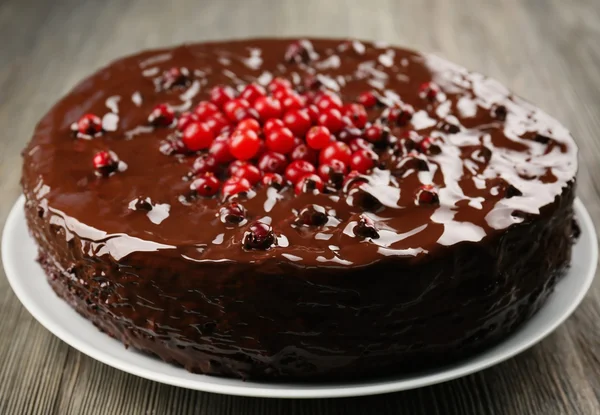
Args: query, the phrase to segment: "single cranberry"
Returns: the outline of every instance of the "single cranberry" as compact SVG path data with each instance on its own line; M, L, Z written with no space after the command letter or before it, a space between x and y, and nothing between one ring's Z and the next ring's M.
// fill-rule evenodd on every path
M185 113L182 113L177 122L177 129L180 131L184 131L185 129L190 123L198 121L199 119L197 115L193 113L187 112L183 112Z
M301 96L295 93L292 93L280 98L281 102L282 110L283 108L284 113L289 111L298 110L303 108L305 104Z
M317 124L318 122L319 115L320 115L318 107L315 105L311 104L306 107L306 111L310 118L313 124Z
M379 234L372 219L362 214L358 222L353 229L354 234L359 237L364 239L368 238L375 239L379 238Z
M93 159L93 163L94 167L99 175L106 176L113 172L117 169L119 160L115 153L111 151L99 151L94 155Z
M285 178L293 184L296 184L301 177L310 174L315 173L316 170L314 165L306 161L302 160L295 160L288 165L285 171Z
M258 84L253 83L247 85L243 90L240 95L240 97L246 100L250 103L254 103L257 99L266 95L265 88Z
M299 41L293 41L287 48L284 57L285 61L289 63L308 63L311 59L309 50L305 47L303 43Z
M290 90L292 87L292 83L288 80L284 78L278 77L276 77L270 81L269 86L268 84L268 89L272 92L279 89L285 89Z
M181 68L173 67L163 72L161 79L161 84L163 89L169 89L176 86L184 86L189 83L189 77L184 74L180 69Z
M344 106L343 109L343 115L349 118L354 126L358 128L364 128L367 122L368 118L365 108L362 104L351 103Z
M314 205L313 206L309 206L302 209L295 220L295 224L299 225L310 226L322 226L326 224L328 220L328 217L323 208L321 207L317 210Z
M231 162L234 158L229 149L228 140L228 136L218 136L213 142L208 152L215 158L216 162L221 164Z
M318 175L314 174L307 174L299 178L295 186L295 194L308 193L313 193L316 189L319 193L323 190L324 184L322 180Z
M342 162L338 160L332 160L326 164L321 164L318 169L318 174L324 182L328 182L333 184L337 187L342 185L345 175L347 171L347 166Z
M435 101L440 91L439 86L433 82L426 82L421 84L419 88L419 97L426 100L431 101Z
M354 152L355 152L362 149L368 150L372 150L372 145L368 142L365 140L361 138L356 138L352 140L348 143L348 145L353 153Z
M389 109L387 116L387 120L390 126L405 126L412 118L414 114L414 109L411 105L407 104L402 104Z
M247 232L245 232L242 243L246 250L265 250L271 247L275 242L275 236L271 227L263 222L257 221L252 224Z
M318 121L320 125L327 127L332 134L335 134L341 130L344 127L344 123L340 111L336 109L330 109L320 114Z
M351 169L355 170L362 174L366 173L375 166L375 162L377 159L377 155L371 151L363 149L360 149L353 153L351 158L350 165Z
M290 160L301 160L306 161L314 165L317 161L317 155L316 151L310 148L305 144L300 144L295 147L290 154Z
M237 112L244 109L248 109L250 106L249 102L244 99L240 98L231 100L224 104L223 111L229 120L234 121L240 121L241 117Z
M78 120L77 125L78 132L84 135L94 136L102 131L102 120L97 116L93 114L85 114Z
M427 136L422 139L417 145L417 149L422 153L435 155L440 153L441 151L440 147L438 145L434 144L434 138Z
M266 173L283 173L288 163L286 157L282 154L275 152L269 151L271 152L267 152L260 157L258 161L258 166L260 170Z
M211 131L215 136L222 133L225 128L230 126L230 123L223 113L217 113L206 119L204 123L208 126Z
M166 104L160 104L155 106L148 118L149 123L155 126L161 126L165 127L170 126L173 122L175 118L174 111Z
M251 186L250 182L244 178L236 177L235 176L228 179L223 183L222 190L222 194L226 197L235 195L250 190Z
M211 197L218 193L220 185L221 184L218 178L216 178L214 174L210 172L207 172L198 177L194 179L190 186L191 190L196 192L199 195L205 197Z
M279 189L283 188L284 184L284 180L282 176L280 174L276 173L267 173L263 176L262 181L262 185L267 186L273 187L277 189Z
M220 208L219 213L219 217L222 223L229 224L240 224L244 222L246 218L246 211L244 207L240 203L232 202L227 205Z
M282 107L280 101L272 97L262 96L255 100L253 107L258 114L261 121L265 121L271 119L277 119L281 117L282 113Z
M235 90L228 86L221 85L213 87L210 91L210 101L214 104L219 108L223 108L224 105L235 97Z
M369 141L373 143L381 142L384 137L384 131L382 127L378 125L372 125L365 130L364 137Z
M325 112L331 109L335 109L339 111L342 109L343 104L339 96L332 92L324 92L318 95L315 99L315 104L318 108L320 112Z
M439 198L436 190L434 186L430 185L423 185L417 190L415 202L416 205L424 205L439 204Z
M277 153L286 154L293 150L294 146L294 136L290 129L283 127L284 128L275 129L269 132L266 136L265 142L268 149Z
M348 145L344 143L340 142L335 142L330 144L321 151L319 156L319 160L321 164L328 164L332 160L337 160L342 161L345 165L350 165L352 153Z
M194 174L200 174L210 172L215 172L217 167L217 162L214 156L210 154L206 153L199 156L194 162L192 167Z
M237 160L235 160L229 164L227 168L227 172L229 176L234 176L237 170L244 166L248 165L248 161Z
M190 151L196 151L209 148L214 140L214 135L210 129L209 126L204 123L198 122L191 122L185 129L182 134L182 141Z
M364 106L366 108L371 108L377 105L378 101L378 100L374 93L370 91L365 91L358 96L358 102Z
M215 115L220 112L219 107L213 103L208 101L201 101L194 109L194 113L198 118L200 120L204 120Z
M289 110L284 114L283 121L286 126L293 134L298 136L303 137L310 128L312 123L310 118L307 112L303 110Z
M252 164L247 164L242 166L236 170L233 174L234 177L236 177L245 179L253 186L259 182L262 178L262 174L258 167Z
M248 129L252 130L258 133L260 130L260 126L259 122L254 119L245 119L239 123L238 124L236 128L237 129L241 130Z
M254 157L257 153L260 147L260 140L256 132L252 130L235 130L229 138L229 150L234 157L239 160L248 160Z
M321 126L317 126L310 128L306 135L306 142L308 146L314 149L318 150L328 145L331 141L331 134L327 127Z
M285 125L282 120L275 118L271 118L266 121L263 128L265 135L267 135L273 131L285 127Z

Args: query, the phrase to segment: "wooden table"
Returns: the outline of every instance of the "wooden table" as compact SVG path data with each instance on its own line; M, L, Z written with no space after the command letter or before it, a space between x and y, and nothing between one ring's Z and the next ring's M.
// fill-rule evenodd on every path
M481 1L306 0L122 1L71 0L67 1L0 0L0 220L2 224L20 192L20 151L27 142L38 119L81 78L116 57L143 49L188 41L278 35L292 36L311 35L378 39L436 53L494 77L567 123L580 146L579 195L600 226L600 8L599 0ZM0 414L21 414L338 414L600 414L600 278L574 315L553 334L528 351L504 363L474 375L440 385L389 395L350 399L294 401L231 397L182 389L155 383L124 373L88 358L50 334L29 315L14 295L0 269Z

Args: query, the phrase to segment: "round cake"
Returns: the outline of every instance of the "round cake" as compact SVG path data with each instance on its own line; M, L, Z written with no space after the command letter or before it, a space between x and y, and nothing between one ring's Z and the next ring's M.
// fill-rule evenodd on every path
M41 119L24 154L22 183L29 229L39 246L39 260L55 292L100 329L127 345L199 373L241 378L279 380L349 378L421 369L468 356L506 337L539 309L567 268L578 229L572 217L578 152L571 135L560 123L493 80L433 56L378 43L320 39L259 39L195 44L145 52L115 61L80 83Z

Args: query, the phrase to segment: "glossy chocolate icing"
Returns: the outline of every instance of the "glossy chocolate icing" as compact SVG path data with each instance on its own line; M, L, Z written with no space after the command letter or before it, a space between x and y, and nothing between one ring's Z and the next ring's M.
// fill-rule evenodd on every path
M548 115L512 94L496 82L435 57L384 45L319 39L302 42L307 52L297 63L284 60L290 40L262 40L199 44L143 53L116 61L84 81L51 109L38 125L24 154L23 184L29 227L40 245L41 261L56 291L102 329L126 343L199 372L229 376L294 378L357 375L414 366L467 354L502 337L539 307L570 259L573 194L577 164L575 144L566 129ZM221 198L190 200L188 175L195 157L166 155L158 149L173 129L148 126L147 119L154 105L166 102L182 112L206 97L211 86L218 84L241 86L254 81L266 83L275 76L283 76L300 85L309 74L350 102L362 91L375 89L384 105L411 104L416 112L408 126L392 128L391 135L401 141L408 129L432 138L439 151L415 156L428 167L420 170L404 146L380 151L381 165L351 192L294 195L293 189L257 188L240 200L250 219L235 226L220 221ZM270 223L276 235L276 245L266 250L244 250L241 243L252 219ZM74 138L71 125L85 112L102 115L104 133L90 139ZM113 150L121 160L118 171L109 177L97 177L90 162L98 150ZM297 226L297 215L310 206L327 213L327 222L320 227ZM186 68L188 76L179 88L162 88L163 73L171 67ZM440 204L418 205L414 197L423 183L436 185ZM360 237L355 230L364 214L376 226L378 237ZM442 89L432 102L420 92L419 85L432 81ZM376 209L365 210L364 198L377 199ZM371 118L382 115L383 108L368 111Z

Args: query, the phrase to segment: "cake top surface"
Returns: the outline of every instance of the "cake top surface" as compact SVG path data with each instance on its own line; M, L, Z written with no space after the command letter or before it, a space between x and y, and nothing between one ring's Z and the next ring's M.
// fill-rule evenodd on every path
M376 43L318 39L302 40L260 39L243 41L196 44L145 52L118 60L87 78L52 108L37 125L31 142L25 152L23 183L36 196L51 222L64 225L68 232L91 242L91 255L110 255L118 260L135 251L175 250L189 261L225 261L256 262L273 259L305 266L361 266L389 257L418 257L461 242L478 242L524 220L552 202L576 176L578 151L568 131L552 117L512 94L498 82L433 56Z

